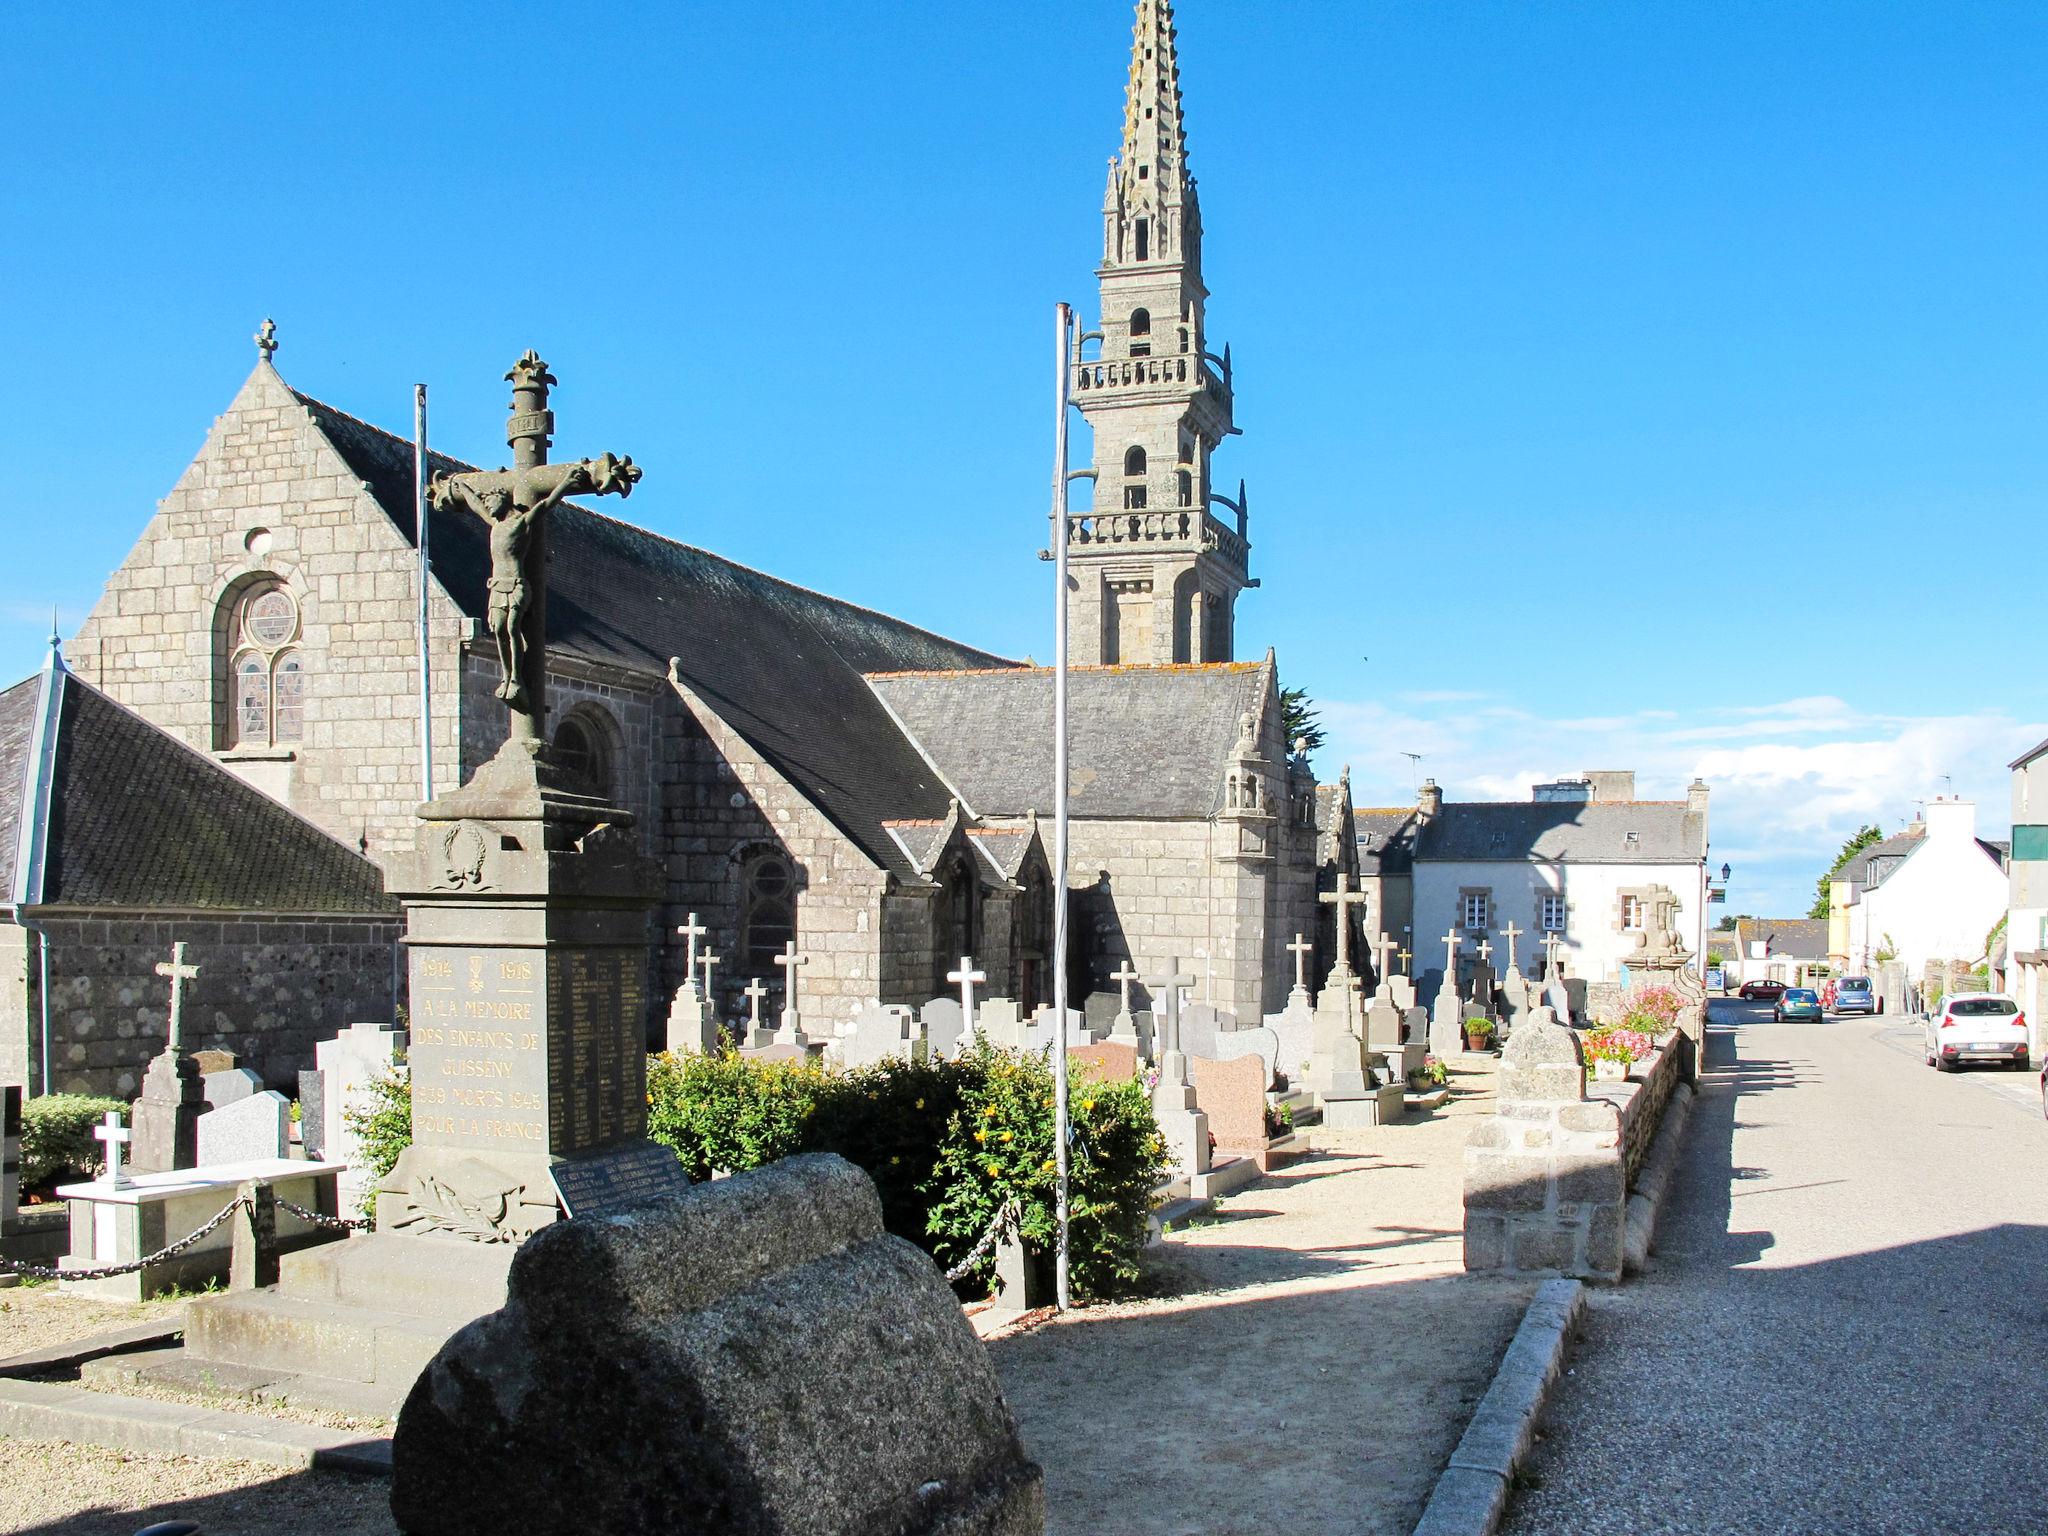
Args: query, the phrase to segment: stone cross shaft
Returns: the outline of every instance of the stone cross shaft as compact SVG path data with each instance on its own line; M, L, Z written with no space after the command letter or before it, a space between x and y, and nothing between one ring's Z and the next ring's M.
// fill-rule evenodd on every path
M1508 946L1507 966L1511 972L1517 968L1516 941L1524 933L1511 922L1501 930Z
M707 947L699 957L703 980L704 997L708 1001L713 995L712 973L714 968L722 962L719 956Z
M1548 967L1553 975L1558 971L1557 952L1565 944L1562 938L1556 931L1546 933L1542 946L1546 953Z
M1364 904L1368 898L1366 892L1350 890L1350 875L1344 871L1337 875L1335 892L1321 893L1318 901L1335 906L1337 955L1336 968L1347 973L1350 969L1350 935L1349 912L1351 907Z
M566 498L576 495L628 495L643 473L630 459L610 455L551 466L546 460L555 422L548 404L550 387L558 382L530 348L505 376L514 386L506 438L514 456L511 469L435 474L427 490L431 505L442 512L465 508L487 523L491 559L487 620L503 675L496 694L508 707L510 740L540 746L545 715L545 666L548 515Z
M108 1110L101 1125L94 1129L93 1136L104 1143L106 1148L106 1171L101 1182L112 1187L127 1187L131 1182L121 1165L122 1147L132 1139L132 1132L123 1127L119 1113Z
M1179 956L1169 957L1164 976L1148 979L1147 984L1155 990L1155 1004L1163 997L1165 1012L1160 1053L1162 1060L1167 1052L1179 1053L1181 1049L1180 1018L1182 989L1194 987L1198 978L1191 973L1182 971Z
M750 1027L756 1030L760 1029L760 1005L768 990L759 977L749 979L743 993L748 998Z
M200 967L185 962L187 944L183 941L175 941L173 947L173 955L171 961L157 963L155 973L170 980L167 1053L175 1055L182 1049L183 1040L182 1023L182 1007L184 984L197 979Z
M774 960L785 972L785 999L783 1013L784 1028L793 1028L800 1017L798 1002L798 969L808 963L808 957L797 952L793 939L786 941L784 951Z
M1397 947L1395 943L1383 929L1376 942L1371 947L1382 982L1391 974L1392 959Z
M1408 967L1409 963L1413 958L1413 952L1405 948L1398 950L1398 958L1404 970Z
M708 933L708 929L700 924L696 913L690 912L685 923L676 929L677 934L685 939L687 947L686 973L693 979L698 967L697 941Z
M1297 933L1294 938L1285 948L1294 955L1295 965L1295 990L1306 990L1305 970L1308 957L1313 954L1314 947L1313 943L1306 941L1302 934Z
M1455 997L1459 992L1457 968L1458 950L1461 936L1454 925L1446 934L1444 940L1447 946L1447 959L1445 983Z
M974 968L971 957L962 956L958 968L947 974L947 981L958 985L961 993L964 1029L971 1034L975 1028L975 1010L974 987L988 979L983 971Z
M1477 945L1477 953L1483 963L1489 960L1493 950L1489 941L1483 940Z
M1131 1014L1131 985L1143 979L1140 973L1126 960L1118 970L1112 974L1110 979L1117 981L1120 985L1121 1003L1121 1011L1126 1015Z

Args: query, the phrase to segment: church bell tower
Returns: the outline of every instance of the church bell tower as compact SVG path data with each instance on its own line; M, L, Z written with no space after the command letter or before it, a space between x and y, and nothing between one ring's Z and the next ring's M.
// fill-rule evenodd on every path
M1201 223L1194 179L1189 175L1171 0L1138 0L1125 106L1121 154L1110 162L1105 202L1099 334L1084 334L1073 361L1072 398L1093 430L1095 479L1092 510L1070 513L1068 528L1073 656L1080 663L1160 664L1232 660L1235 599L1249 585L1247 519L1242 481L1235 500L1213 490L1211 458L1224 437L1235 433L1229 354L1208 351L1201 263Z

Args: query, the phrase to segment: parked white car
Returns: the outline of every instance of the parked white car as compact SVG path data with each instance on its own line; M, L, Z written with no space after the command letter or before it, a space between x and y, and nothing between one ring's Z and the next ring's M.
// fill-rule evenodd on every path
M2002 994L1980 993L1959 993L1944 999L1938 1011L1926 1016L1926 1059L1929 1065L1946 1072L1971 1063L2006 1065L2024 1071L2029 1065L2026 1019L2015 1002Z

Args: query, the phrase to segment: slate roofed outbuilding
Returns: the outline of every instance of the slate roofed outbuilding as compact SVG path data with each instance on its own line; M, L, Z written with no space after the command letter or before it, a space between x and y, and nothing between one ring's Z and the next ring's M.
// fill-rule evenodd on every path
M117 909L350 914L397 913L375 864L56 664L0 695L0 855L9 902L14 901L25 827L42 799L40 761L31 748L34 719L44 713L45 687L58 694L39 887L19 893L26 905Z
M1207 818L1221 808L1227 760L1238 739L1238 721L1245 712L1257 716L1270 681L1270 662L1074 667L1069 672L1070 813L1078 817L1133 820ZM1053 673L1035 666L995 671L892 671L869 676L868 685L976 816L1014 816L1052 812Z
M1707 820L1682 801L1534 801L1530 802L1453 802L1422 823L1416 841L1414 859L1437 862L1516 862L1612 864L1675 864L1705 859Z
M674 658L676 676L877 864L898 874L915 875L914 861L884 827L886 820L945 818L952 793L862 680L865 673L922 669L1007 669L1016 663L878 613L797 586L567 502L551 514L548 619L548 645L590 660L662 676ZM407 541L416 544L412 444L300 393L296 396ZM482 520L462 511L433 511L429 560L436 579L465 614L481 619L487 613L488 544ZM434 455L431 468L455 473L474 467ZM683 470L650 464L649 479Z
M1807 918L1791 919L1739 918L1735 927L1740 958L1751 958L1751 945L1760 940L1767 944L1766 954L1813 961L1825 961L1829 952L1829 920Z

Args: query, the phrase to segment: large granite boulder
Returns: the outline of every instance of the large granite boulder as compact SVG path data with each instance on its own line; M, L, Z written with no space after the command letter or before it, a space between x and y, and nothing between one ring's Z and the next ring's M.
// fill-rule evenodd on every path
M618 1214L560 1222L535 1233L513 1259L506 1306L456 1333L419 1378L401 1413L393 1440L393 1514L407 1536L693 1532L798 1536L869 1532L901 1536L1032 1536L1043 1531L1042 1472L1026 1458L988 1358L930 1257L882 1229L880 1200L864 1172L823 1153L788 1160Z

